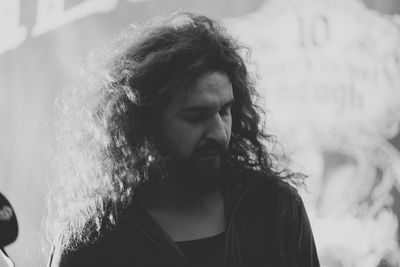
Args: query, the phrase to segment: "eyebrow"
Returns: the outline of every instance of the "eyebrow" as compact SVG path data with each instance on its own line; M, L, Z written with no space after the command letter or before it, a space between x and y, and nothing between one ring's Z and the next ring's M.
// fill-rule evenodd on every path
M181 110L181 112L185 113L189 113L204 112L210 111L214 110L214 106L203 106L199 105L201 106L192 106L186 107ZM223 109L225 108L233 105L235 101L235 99L233 99L223 105L222 108Z

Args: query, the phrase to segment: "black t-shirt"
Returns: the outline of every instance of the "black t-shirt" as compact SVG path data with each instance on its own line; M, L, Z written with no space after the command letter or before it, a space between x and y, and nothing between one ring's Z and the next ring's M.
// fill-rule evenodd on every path
M184 241L176 242L177 245L188 259L192 267L221 267L223 264L224 253L225 243L225 232L224 232L217 235L205 238L193 240Z

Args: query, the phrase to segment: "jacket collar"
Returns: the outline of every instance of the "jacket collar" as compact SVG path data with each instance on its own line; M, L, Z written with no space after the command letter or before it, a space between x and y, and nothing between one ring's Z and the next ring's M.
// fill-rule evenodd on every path
M127 218L132 221L135 225L167 258L176 266L188 266L188 261L182 252L171 238L158 224L151 216L150 214L139 205L135 203L131 207L128 214L127 213Z
M158 224L145 209L140 206L136 201L131 206L126 216L142 232L175 266L189 266L188 260L172 239ZM227 226L226 230L227 232L226 239L227 237L225 259L227 256L228 244L229 236L231 236L233 222L241 201L245 194L247 193L248 189L238 176L232 173L228 173L232 182L225 186L223 190L224 204L224 208L227 221Z

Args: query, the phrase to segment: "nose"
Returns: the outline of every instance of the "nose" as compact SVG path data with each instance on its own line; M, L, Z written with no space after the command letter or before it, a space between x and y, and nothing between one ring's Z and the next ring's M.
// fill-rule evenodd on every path
M226 119L224 120L219 113L216 113L212 118L209 123L208 132L207 130L206 138L217 142L220 144L226 144L229 137L231 123L230 119Z

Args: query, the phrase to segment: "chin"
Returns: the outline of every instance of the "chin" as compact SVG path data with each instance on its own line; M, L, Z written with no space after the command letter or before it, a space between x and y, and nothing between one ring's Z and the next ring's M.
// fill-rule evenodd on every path
M183 165L180 161L176 166L176 162L169 172L168 179L174 184L182 189L182 190L189 191L195 194L202 194L216 191L217 189L221 188L223 181L223 175L221 175L221 160L202 160L187 162Z
M221 163L220 160L211 160L209 161L203 161L198 163L196 168L201 174L208 175L216 174L220 171L221 167Z

